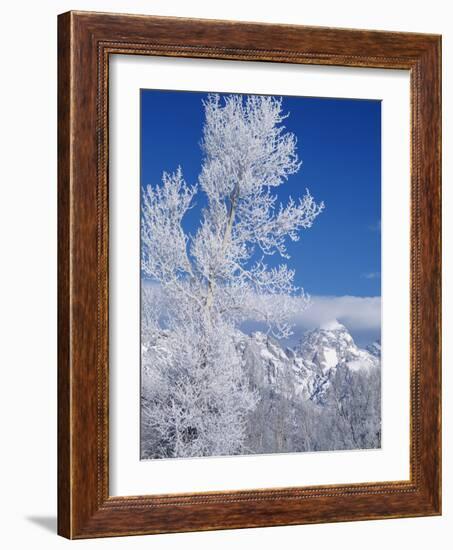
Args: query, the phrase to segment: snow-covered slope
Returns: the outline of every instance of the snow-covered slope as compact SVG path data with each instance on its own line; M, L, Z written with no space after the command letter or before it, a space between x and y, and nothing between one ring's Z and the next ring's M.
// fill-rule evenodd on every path
M325 374L331 369L340 364L346 366L351 370L369 369L379 365L379 359L368 351L360 348L356 345L352 337L345 326L335 321L334 321L305 334L296 350L296 354L302 358L305 364L320 374Z
M277 391L287 394L293 392L295 385L293 367L293 359L289 353L280 346L277 340L261 332L255 332L248 336L240 332L237 345L242 354L245 369L252 386L257 389L261 389L265 387L273 388Z
M275 391L298 396L315 401L321 402L337 367L345 367L351 371L366 371L380 366L378 343L372 344L372 350L365 350L358 347L345 326L335 320L305 334L298 345L293 349L284 349L277 340L260 332L253 333L249 336L241 335L238 339L238 346L243 354L244 365L254 387L272 386Z

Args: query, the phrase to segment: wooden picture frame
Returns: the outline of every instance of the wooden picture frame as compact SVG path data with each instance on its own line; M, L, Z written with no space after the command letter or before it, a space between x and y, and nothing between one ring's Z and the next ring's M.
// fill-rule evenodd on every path
M58 263L58 534L68 538L81 538L251 527L437 515L441 513L441 195L441 39L437 35L340 29L81 12L60 14L58 24ZM108 183L108 104L109 58L111 54L225 59L410 70L411 120L411 255L410 300L411 305L410 364L410 480L360 484L127 497L109 497L109 388Z

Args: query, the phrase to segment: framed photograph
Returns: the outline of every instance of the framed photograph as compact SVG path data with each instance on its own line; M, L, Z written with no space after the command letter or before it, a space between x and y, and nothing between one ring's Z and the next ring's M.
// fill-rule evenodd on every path
M435 515L441 514L441 358L440 301L441 129L440 37L432 35L80 12L59 15L58 198L59 209L58 532L67 539Z

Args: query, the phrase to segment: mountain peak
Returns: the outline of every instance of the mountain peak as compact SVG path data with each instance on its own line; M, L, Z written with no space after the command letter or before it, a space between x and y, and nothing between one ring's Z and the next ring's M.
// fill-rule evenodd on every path
M330 371L340 365L345 365L351 370L367 370L375 366L379 363L379 359L375 354L371 354L369 350L365 350L358 347L346 327L335 319L321 325L318 329L311 330L304 335L296 349L297 355L301 357L305 364L324 376Z
M344 330L345 326L340 323L339 323L337 319L332 319L332 320L322 323L319 328L322 330L330 330L328 331L337 330Z

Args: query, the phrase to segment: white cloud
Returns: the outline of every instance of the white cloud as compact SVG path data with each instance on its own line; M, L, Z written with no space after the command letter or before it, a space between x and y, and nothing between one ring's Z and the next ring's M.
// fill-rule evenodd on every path
M345 325L359 345L364 346L380 338L381 326L381 297L335 296L311 296L310 306L304 310L301 301L301 312L295 315L291 321L294 325L293 331L294 335L287 340L286 344L291 346L298 342L304 332L337 321ZM243 328L249 331L262 329L262 324L251 319L245 323ZM144 282L144 286L149 286L158 289L160 285L150 282Z
M333 296L311 296L311 302L308 308L303 309L290 320L293 325L293 335L281 343L290 347L296 345L306 331L334 324L336 320L344 325L349 331L358 345L364 347L381 337L381 297ZM243 325L243 329L247 332L255 330L263 330L263 324L250 320Z
M359 330L379 330L381 323L381 297L336 296L312 296L310 306L293 320L299 327L308 329L315 328L336 319L352 331Z
M349 331L358 345L364 347L381 337L381 297L333 296L312 296L310 306L292 319L294 324L293 335L287 342L287 346L293 346L299 341L304 332L326 325L335 321L342 323Z
M362 276L363 277L367 279L373 279L380 278L381 274L380 272L366 272L368 273L363 273Z

